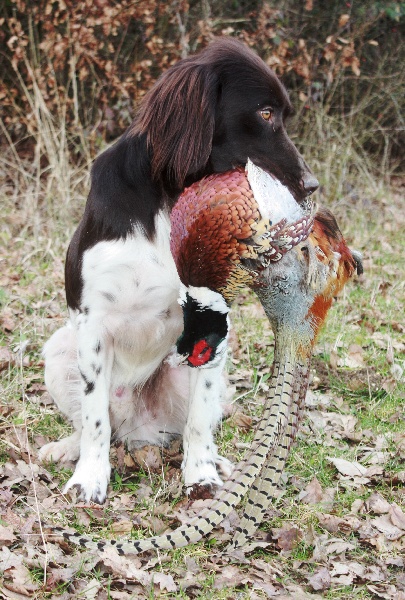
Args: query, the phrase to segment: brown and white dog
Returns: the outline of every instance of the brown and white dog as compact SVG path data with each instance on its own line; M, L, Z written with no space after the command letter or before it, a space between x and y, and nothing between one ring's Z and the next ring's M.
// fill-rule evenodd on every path
M178 303L179 280L170 251L170 211L183 189L205 175L222 172L245 165L248 159L280 180L300 203L317 188L318 183L286 133L284 121L292 109L286 91L275 75L256 54L236 40L222 37L197 55L182 60L163 74L146 96L133 123L122 137L96 159L92 171L91 189L82 219L69 246L66 263L66 290L69 313L69 322L54 333L45 346L45 378L48 389L58 407L72 422L75 432L68 437L45 445L40 451L41 460L78 460L75 471L64 490L77 486L81 500L104 503L110 476L109 448L111 440L125 440L130 448L144 444L165 444L175 435L183 435L184 457L182 466L185 485L221 486L217 468L228 476L231 463L218 455L213 438L214 429L221 415L221 401L224 390L222 374L223 362L206 371L206 377L195 378L195 370L186 365L172 366L168 358L182 330L182 312Z

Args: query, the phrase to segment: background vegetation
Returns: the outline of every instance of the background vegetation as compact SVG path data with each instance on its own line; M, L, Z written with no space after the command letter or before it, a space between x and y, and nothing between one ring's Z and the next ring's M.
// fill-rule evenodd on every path
M405 538L404 495L405 472L404 389L405 349L403 311L405 297L403 175L405 81L404 30L405 3L385 0L269 0L213 0L160 2L156 0L4 0L0 4L0 528L0 597L67 598L266 598L405 598L404 559ZM285 485L274 502L258 539L266 539L267 549L256 548L245 565L230 565L220 552L238 520L236 514L204 544L155 558L144 557L129 562L85 556L44 537L48 526L61 523L94 535L148 535L184 520L188 506L178 480L180 457L177 447L166 453L150 448L131 458L122 445L112 449L113 479L106 507L78 506L59 493L73 466L37 465L36 449L47 440L65 436L69 429L52 404L44 388L41 346L66 317L62 266L67 245L81 215L88 190L89 167L95 155L124 131L144 94L161 72L180 58L204 46L217 35L234 35L257 50L288 86L296 111L288 129L322 184L316 199L332 208L350 244L364 252L365 277L349 287L332 310L317 350L305 421L285 474ZM223 453L236 460L248 445L265 396L273 345L272 334L254 298L242 296L233 311L235 330L233 359L229 361L230 382L235 394L231 410L217 438ZM347 473L337 459L348 459Z

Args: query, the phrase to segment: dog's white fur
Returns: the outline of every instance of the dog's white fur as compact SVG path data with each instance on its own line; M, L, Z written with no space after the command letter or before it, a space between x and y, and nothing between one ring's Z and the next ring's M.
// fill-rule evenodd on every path
M168 214L161 211L156 220L156 235L153 243L147 240L141 231L134 229L133 235L125 240L100 242L84 253L82 270L83 278L82 304L89 309L84 312L71 311L69 323L54 333L44 348L46 366L45 377L46 384L59 409L71 420L76 431L71 436L44 446L39 455L42 461L79 460L75 471L64 490L77 486L83 500L104 501L110 476L109 448L111 440L125 440L130 448L146 443L165 444L175 435L183 434L184 458L182 467L185 485L222 485L215 464L228 476L231 463L218 455L213 439L213 431L221 415L221 403L224 393L224 384L221 374L224 362L201 375L184 365L173 367L165 361L182 329L182 312L178 302L180 284L169 246L170 224ZM83 395L83 380L90 383L91 391ZM205 405L201 412L200 400Z

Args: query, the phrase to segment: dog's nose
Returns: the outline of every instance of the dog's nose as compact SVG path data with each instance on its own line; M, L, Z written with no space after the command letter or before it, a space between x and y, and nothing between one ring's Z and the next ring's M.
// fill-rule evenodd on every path
M319 187L319 183L315 176L312 173L308 172L306 173L305 173L301 181L302 187L308 196L309 195L316 191Z

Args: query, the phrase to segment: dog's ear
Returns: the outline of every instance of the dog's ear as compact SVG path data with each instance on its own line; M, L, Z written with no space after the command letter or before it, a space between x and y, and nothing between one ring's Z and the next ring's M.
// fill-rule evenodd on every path
M175 188L182 189L187 176L200 171L206 164L211 152L215 118L215 107L217 100L217 79L209 65L201 65L187 58L170 69L157 81L155 85L145 97L133 128L133 133L146 134L148 147L151 154L152 177L155 179L164 178Z

